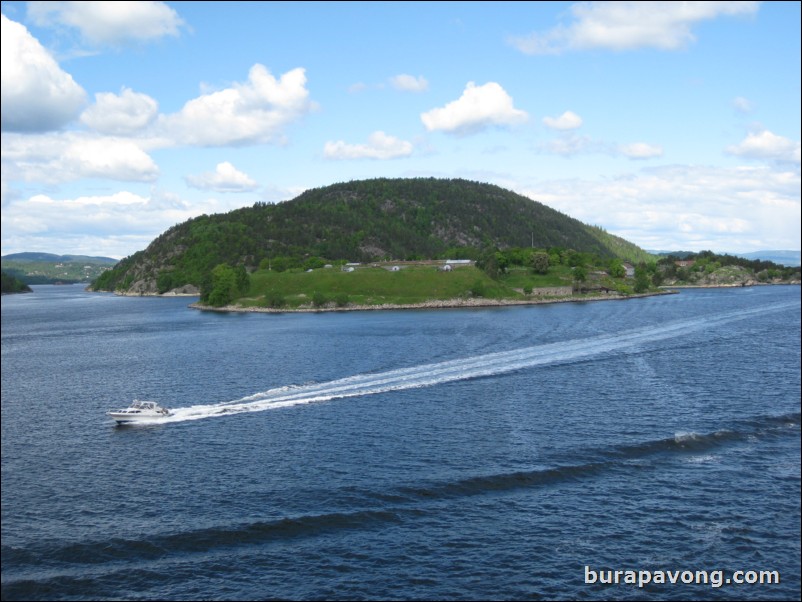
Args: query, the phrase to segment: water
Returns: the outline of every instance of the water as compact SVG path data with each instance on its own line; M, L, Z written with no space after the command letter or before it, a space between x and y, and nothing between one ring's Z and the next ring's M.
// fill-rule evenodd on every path
M186 299L129 298L85 293L80 286L39 286L33 294L2 297L2 599L426 599L795 599L800 591L800 287L689 290L673 295L632 300L509 308L304 314L216 314L189 310ZM607 570L778 571L779 585L586 584L585 570ZM134 399L153 399L175 411L163 425L117 427L104 413Z

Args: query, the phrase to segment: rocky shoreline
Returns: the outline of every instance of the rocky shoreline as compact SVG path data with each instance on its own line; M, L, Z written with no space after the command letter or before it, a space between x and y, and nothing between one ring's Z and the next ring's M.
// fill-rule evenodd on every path
M610 294L588 297L574 297L538 298L519 300L503 300L476 298L441 300L435 300L414 304L351 305L344 307L337 307L333 305L320 307L277 308L259 307L246 307L231 305L216 307L207 306L198 302L190 304L190 308L203 311L251 313L313 313L413 309L439 309L499 307L561 303L622 300L677 293L673 290L662 290L654 292L626 295Z

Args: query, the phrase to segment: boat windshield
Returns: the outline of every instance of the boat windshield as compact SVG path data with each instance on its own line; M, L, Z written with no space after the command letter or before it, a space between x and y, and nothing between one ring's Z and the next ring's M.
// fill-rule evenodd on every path
M150 401L141 401L135 400L131 406L132 409L149 410L157 410L157 403Z

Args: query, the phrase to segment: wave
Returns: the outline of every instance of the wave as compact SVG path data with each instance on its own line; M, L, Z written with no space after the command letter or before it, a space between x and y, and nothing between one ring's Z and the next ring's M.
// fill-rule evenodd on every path
M521 489L535 489L596 478L618 470L652 470L663 460L670 462L680 456L696 456L740 442L791 436L798 437L802 416L799 412L775 416L757 416L744 419L717 431L706 433L678 433L673 436L639 443L596 448L582 453L570 463L507 473L503 472L408 486L399 486L379 491L348 491L351 500L357 493L362 507L344 511L302 515L155 535L135 539L121 538L73 543L40 542L26 549L2 545L3 568L38 566L50 566L63 575L71 567L80 568L83 576L92 571L89 567L136 561L159 560L175 554L226 552L244 545L265 544L341 531L380 529L427 514L426 503L460 498L500 494ZM23 580L2 583L4 591L15 584L22 586ZM656 462L642 462L651 458Z
M757 315L799 308L799 302L785 302L719 314L674 321L652 326L582 339L578 339L546 344L375 373L359 374L322 383L282 386L227 402L173 408L173 415L161 422L182 422L249 412L271 410L352 397L440 385L452 382L500 375L538 367L584 361L595 357L631 352L645 345L664 340L686 336L697 331L714 328L731 322L751 319Z
M405 495L423 498L439 498L471 495L522 488L528 488L563 482L580 480L621 467L633 468L632 461L641 460L661 455L691 454L696 455L719 448L731 443L791 434L798 436L802 414L792 413L779 416L760 416L742 421L730 428L708 433L684 432L670 437L633 444L590 450L587 461L546 468L473 477L420 488L401 489Z

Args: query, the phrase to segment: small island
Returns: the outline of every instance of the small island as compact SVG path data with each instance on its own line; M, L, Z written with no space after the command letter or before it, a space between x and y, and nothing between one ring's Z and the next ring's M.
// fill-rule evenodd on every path
M694 286L731 286L799 282L799 268L787 268L775 264L704 252L692 256L657 256L596 226L584 224L541 203L495 185L458 179L414 178L376 179L340 183L306 191L292 200L274 204L259 203L224 214L199 216L168 229L144 250L124 259L95 279L89 289L127 295L200 296L194 308L221 311L339 311L361 309L429 307L464 307L633 298L640 295L665 294L665 287Z

